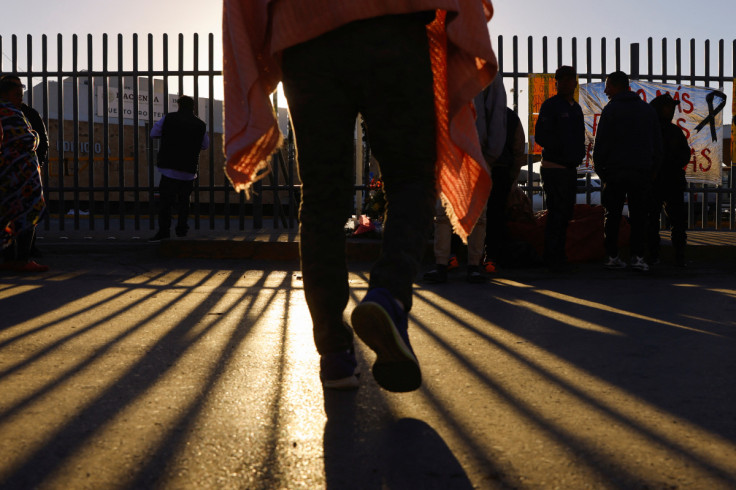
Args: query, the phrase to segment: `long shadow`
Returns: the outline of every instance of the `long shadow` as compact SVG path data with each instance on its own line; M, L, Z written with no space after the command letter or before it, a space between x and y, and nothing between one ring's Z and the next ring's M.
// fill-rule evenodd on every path
M96 350L94 354L81 361L55 373L55 377L38 388L35 393L31 394L0 413L0 421L9 418L33 402L39 399L103 357L120 342L129 337L142 328L146 328L147 322L161 312L155 311L148 317L138 319L137 325L131 327L111 338ZM103 317L96 317L95 321L88 324L84 327L75 329L74 333L63 336L52 343L39 350L32 356L0 372L0 378L10 375L40 360L46 355L50 354L75 338L99 328L115 318L118 314L117 310L112 310L109 314ZM143 304L161 291L168 288L165 286L160 286L127 306L127 309ZM131 291L128 289L97 305L98 307L107 303L113 304L116 299ZM211 273L199 281L193 288L204 283L215 274ZM150 285L137 285L134 289L151 289ZM183 294L172 306L179 302L184 302L187 296Z
M495 284L475 291L485 299L481 301L469 294L470 289L435 288L436 292L461 308L493 321L495 326L523 337L528 341L619 387L672 413L678 415L731 440L736 439L732 410L736 388L730 376L736 369L733 329L708 319L689 323L690 330L675 326L686 317L676 312L665 315L659 310L660 322L647 321L653 314L650 308L624 315L537 293L539 289L564 290L569 297L615 306L620 311L631 311L631 298L611 294L610 284L602 292L588 284L575 284L570 281L545 281L526 281L527 288L499 287ZM673 442L665 439L602 405L534 362L505 347L474 326L455 319L459 324L516 359L595 408L603 411L660 444L685 456L693 462L732 485L736 485L733 475L728 474ZM622 336L613 336L576 328L527 310L519 318L514 312L519 307L508 305L519 299L621 332ZM562 433L525 408L521 400L514 400L499 386L462 358L462 354L455 352L455 356L475 375L504 395L521 411L567 445L578 449L584 457L586 450L572 434ZM657 291L657 295L675 305L681 288L671 285ZM702 300L714 293L699 289L691 300ZM422 327L447 349L447 344L427 326ZM628 282L622 286L634 295L641 293ZM609 481L626 482L615 475L607 474ZM652 284L645 279L639 286L652 288ZM455 312L443 311L452 318Z
M44 483L45 478L62 465L67 454L72 454L83 446L93 435L127 406L152 387L174 366L182 355L218 324L220 319L193 335L189 334L200 318L206 316L210 308L206 301L202 301L185 320L174 326L151 347L146 354L133 365L114 383L47 439L44 444L13 471L0 485L5 488L33 488ZM150 469L154 466L148 465L142 474L141 481L149 482L154 479ZM234 286L238 278L238 273L232 273L223 283L223 287ZM248 334L249 329L243 327L238 334L238 339L229 343L238 342ZM169 442L165 442L159 454L169 454L169 450L173 447ZM219 360L214 364L218 367L210 377L218 376L223 363ZM199 408L205 395L199 397L194 406ZM159 455L152 464L161 463L163 458ZM266 278L262 277L260 283L261 287ZM140 323L135 328L140 328L144 325ZM194 417L190 408L189 417Z
M324 404L327 420L324 431L324 450L326 487L336 489L354 488L359 489L385 488L390 489L421 488L454 489L470 489L474 487L462 466L439 434L426 422L408 418L396 419L387 403L387 395L371 380L370 362L365 357L357 355L362 378L360 390L351 392L324 391ZM501 475L494 463L478 452L479 457L490 474ZM453 417L449 412L440 410L440 416L444 419ZM354 302L359 299L354 288L350 293ZM365 275L358 274L362 279L367 280Z
M340 392L325 390L324 395L324 404L327 421L325 425L323 442L324 448L325 484L327 489L408 489L413 488L434 489L470 489L474 487L461 465L448 446L437 432L425 422L409 418L395 419L380 388L364 383L357 392Z
M193 403L187 408L186 412L153 454L147 458L145 465L139 470L129 488L160 488L167 476L165 469L175 455L185 446L200 413L218 379L222 377L234 355L250 333L250 328L260 314L253 312L256 302L261 303L263 299L263 293L258 297L245 290L242 299L249 302L244 315L242 327L236 328L233 335L222 350L220 357L213 362L214 368L202 385L210 388L201 392ZM280 339L281 349L276 375L277 381L273 384L276 392L269 394L271 401L267 416L271 417L270 431L263 444L266 448L266 455L262 457L260 468L255 474L266 475L265 479L269 481L276 463L275 459L279 429L278 420L279 414L278 407L283 394L284 362L286 329L284 328ZM287 284L288 276L283 279L281 286L272 286L273 292L266 300L266 304L270 304ZM264 276L259 283L263 284L268 277ZM254 317L253 321L248 321L252 312Z
M574 328L547 328L543 320L536 324L505 323L501 327L526 338L534 344L671 413L736 442L736 425L730 414L736 404L736 387L732 375L736 370L736 329L722 321L727 317L722 308L732 304L733 298L709 290L707 283L696 280L700 287L684 287L644 278L639 280L625 280L612 286L608 279L606 288L581 287L567 282L557 283L551 288L549 283L540 284L537 289L551 289L566 296L610 307L629 314L620 314L540 294L526 295L527 300L621 332L622 336L591 335ZM494 318L492 311L468 304L479 315ZM691 318L696 306L700 319Z

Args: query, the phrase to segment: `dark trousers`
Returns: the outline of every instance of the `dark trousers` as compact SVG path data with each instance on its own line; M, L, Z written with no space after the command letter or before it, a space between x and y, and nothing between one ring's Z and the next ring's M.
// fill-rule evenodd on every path
M485 243L487 260L498 261L501 252L504 244L508 239L507 213L506 212L508 199L513 181L512 181L509 168L505 166L496 166L491 168L491 173L493 185L487 204L486 223L486 234Z
M575 168L551 168L541 167L541 175L548 213L545 226L544 259L548 265L555 265L565 263L567 259L565 251L568 223L572 218L575 204L577 180L577 172Z
M607 177L603 184L601 202L605 209L604 228L606 253L612 257L618 256L618 243L619 229L624 204L628 201L629 217L629 223L631 228L630 241L630 252L632 256L644 257L646 247L646 235L651 187L651 180L647 172L626 169Z
M371 148L380 165L387 202L381 255L371 271L369 288L385 287L409 309L412 303L412 285L431 231L436 196L434 167L436 159L436 146L433 83L424 21L416 15L382 17L352 23L312 40L288 49L283 54L282 66L284 89L288 102L297 145L299 174L302 184L302 199L300 207L300 249L305 295L313 323L315 343L319 353L339 351L352 347L352 334L343 321L343 313L348 301L348 273L346 261L344 225L354 209L354 144L355 124L358 113L363 115Z
M162 175L159 185L160 202L159 217L159 229L165 232L170 230L172 219L172 209L175 205L178 215L178 219L176 229L177 234L183 235L187 233L188 229L188 221L190 198L194 185L194 180L183 180L175 179Z
M654 187L650 204L647 238L647 242L651 259L659 259L660 243L660 217L663 206L671 228L671 240L677 258L683 258L687 237L687 210L684 200L685 183L676 182L674 183L658 182Z

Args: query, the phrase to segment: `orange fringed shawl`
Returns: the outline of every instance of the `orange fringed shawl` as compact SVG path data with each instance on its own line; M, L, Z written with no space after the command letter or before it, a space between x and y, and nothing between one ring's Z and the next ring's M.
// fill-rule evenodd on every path
M464 241L472 230L486 203L491 187L490 172L482 156L474 123L473 97L491 82L497 71L497 61L491 45L486 23L494 13L489 0L390 0L386 2L341 2L337 12L308 23L296 15L293 27L307 32L279 36L282 46L271 46L269 0L224 0L223 24L225 103L225 149L227 157L226 172L236 190L248 193L251 185L266 174L270 156L282 141L269 95L276 89L281 77L278 52L290 43L300 42L338 27L345 22L374 16L437 9L435 21L427 26L434 79L438 158L436 166L438 192L455 231ZM314 13L321 10L313 1L309 6ZM328 0L323 0L324 8L336 7Z

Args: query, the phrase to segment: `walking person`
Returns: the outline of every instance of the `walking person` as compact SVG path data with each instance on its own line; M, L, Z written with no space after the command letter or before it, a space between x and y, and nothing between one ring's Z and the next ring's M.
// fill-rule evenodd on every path
M176 206L178 213L178 220L175 230L178 237L187 236L190 198L198 172L199 153L209 147L209 140L206 130L206 124L194 114L194 100L188 96L182 96L177 101L179 111L167 114L154 124L150 134L152 138L161 138L157 166L161 175L159 185L159 230L149 241L158 241L169 238L172 219L172 207Z
M570 66L560 66L555 73L557 94L543 102L535 128L535 140L542 148L541 174L543 189L545 193L548 213L546 220L544 236L544 260L551 271L563 272L569 269L565 249L568 223L572 219L577 189L577 168L582 162L585 156L585 129L582 108L574 99L575 90L578 84L576 71Z
M619 70L608 75L605 84L605 92L610 101L603 109L598 123L593 153L594 167L602 182L601 202L605 209L604 240L607 257L604 266L610 269L626 268L627 264L619 257L618 240L620 223L624 204L628 202L629 208L631 268L645 272L650 269L644 258L646 247L647 219L652 182L662 162L662 140L659 119L654 109L640 98L637 93L630 91L628 75Z
M687 211L684 199L684 195L687 185L685 174L685 167L691 158L691 151L686 137L682 129L672 122L675 110L680 104L680 100L674 100L671 95L666 93L653 99L650 104L655 110L659 119L662 134L663 154L662 164L654 181L649 217L648 230L649 262L654 265L660 261L660 217L663 207L671 229L671 241L675 254L675 263L680 266L685 266L685 250L687 238Z
M354 193L353 164L355 120L359 112L365 119L370 146L380 164L387 202L381 256L372 268L367 292L350 316L355 333L377 354L372 370L376 382L387 391L402 392L416 390L423 382L419 363L408 338L408 317L412 304L412 284L431 228L438 188L457 231L464 239L476 223L490 188L490 179L479 146L473 122L472 98L493 80L497 67L486 24L492 12L490 2L426 0L378 2L324 0L308 2L289 0L225 0L224 54L226 150L228 174L236 189L247 189L267 165L268 156L282 140L268 96L282 79L296 139L298 167L302 186L300 213L300 251L305 295L312 320L315 343L320 356L320 377L326 389L349 389L358 387L357 364L353 343L353 331L342 318L349 299L344 226L352 211Z

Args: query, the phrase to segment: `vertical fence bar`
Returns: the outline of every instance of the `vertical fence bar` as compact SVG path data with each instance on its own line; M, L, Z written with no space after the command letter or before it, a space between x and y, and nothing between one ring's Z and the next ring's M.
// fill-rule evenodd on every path
M607 74L607 51L606 38L601 38L601 73L603 81L605 81Z
M109 105L108 54L108 37L106 33L103 36L103 56L102 79L103 103L103 136L102 147L103 155L102 159L103 163L103 179L104 185L103 196L104 230L109 230L110 223L109 190Z
M65 209L66 205L65 201L64 176L66 169L64 153L64 123L65 119L63 99L63 39L61 34L57 34L57 39L57 125L58 167L58 182L59 209L60 229L65 230Z
M661 43L662 71L662 82L667 84L668 78L667 70L668 66L668 62L667 58L668 54L667 45L667 39L663 38Z
M163 110L164 114L169 113L169 86L168 81L169 77L168 60L168 35L163 33L163 83L164 91Z
M27 89L25 94L26 98L26 102L29 107L33 107L33 95L32 56L32 37L29 33L26 38L26 61L27 79L26 83ZM2 69L0 66L0 73L2 73Z
M525 188L524 190L530 202L532 202L533 196L533 169L532 148L529 148L527 154L526 167L527 175ZM527 70L528 74L534 73L534 58L533 37L528 35L527 58L528 65ZM531 97L531 87L528 85L528 101ZM531 132L533 128L529 127L527 131ZM518 107L514 107L515 111L518 113ZM531 114L529 114L528 119L530 119ZM527 136L527 142L529 139L527 134ZM527 104L528 107L531 104Z
M676 60L675 58L676 66L676 83L681 85L682 81L682 46L681 39L677 37L675 49L676 53Z
M621 69L621 42L620 38L616 38L615 41L615 63L616 71L620 71Z
M214 39L213 34L209 34L208 39L208 99L209 103L208 108L208 126L210 145L208 150L209 160L209 202L212 209L209 216L211 231L215 226L215 194L214 149L215 145L214 132L214 99L213 95L214 89ZM227 186L225 186L223 193L226 198L229 194ZM227 230L229 223L226 221L225 225Z
M710 87L710 41L706 39L704 43L704 81L705 87ZM708 222L710 194L708 191L709 186L704 184L702 187L703 189L702 221L702 227L705 227ZM716 229L717 227L717 211L716 214ZM723 130L718 127L719 132Z
M184 73L183 75L184 67L184 38L183 33L179 33L178 36L178 97L184 95Z
M519 56L518 41L518 36L513 36L512 40L513 72L513 107L515 111L518 111L519 93L519 69L518 60Z
M79 165L80 156L79 153L79 105L78 82L79 78L78 65L78 37L75 33L72 38L72 95L73 139L73 176L74 188L73 192L74 198L74 229L79 231L80 225Z
M18 73L18 55L17 53L18 49L18 45L17 35L13 34L11 38L11 59L12 73Z
M653 76L654 72L653 53L653 38L649 37L647 40L647 80L652 83L654 80Z
M140 162L139 147L140 141L139 134L140 130L139 111L139 75L138 42L138 35L133 33L132 46L132 78L133 100L133 167L134 229L140 231L140 197L139 193L140 187L140 181L139 166Z
M117 52L118 60L118 72L117 77L118 91L117 95L118 101L118 116L117 120L118 144L118 207L120 230L125 230L125 201L124 196L125 178L124 174L125 168L124 133L125 126L124 122L125 118L125 109L124 105L125 93L125 80L123 76L123 39L122 34L118 34Z
M297 213L297 204L295 184L294 180L296 164L295 163L296 157L294 136L292 126L289 120L287 131L288 153L288 179L287 183L289 187L289 228L293 229L295 225Z
M153 102L155 97L153 73L154 69L153 58L153 54L154 40L153 35L149 33L147 38L148 42L147 50L148 58L147 83L148 97L148 123L146 127L147 155L148 189L149 193L148 197L149 207L149 230L155 229L156 215L156 203L155 182L154 163L155 161L153 143L150 133L154 123L153 114L154 110L154 106Z
M639 66L640 62L639 57L639 43L632 43L630 46L630 72L629 76L631 80L639 80Z
M571 41L571 54L572 58L571 65L575 70L575 73L577 73L577 67L578 69L577 62L577 38L573 37Z
M88 206L89 220L89 230L95 230L95 216L96 212L95 199L94 165L95 145L95 124L94 101L93 54L93 38L91 34L88 34L87 39L87 79L88 91L87 95L88 111L88 166L89 202Z
M277 210L277 206L280 208L279 192L278 187L280 178L280 168L282 159L280 149L277 148L271 157L271 173L270 178L273 183L272 196L272 226L275 230L279 228L279 221L281 210ZM279 103L278 92L276 89L272 96L273 105L276 116L277 127L279 122Z
M724 65L724 41L721 39L718 46L718 89L725 92ZM716 229L720 229L722 222L721 208L723 205L724 194L720 191L723 191L722 185L723 181L723 176L722 176L718 186L717 192L715 194L716 199L715 214ZM719 127L718 131L722 133L723 129ZM723 165L720 172L724 173ZM726 180L728 184L728 179L726 179Z
M586 79L587 83L592 83L593 66L592 65L592 40L589 36L586 39Z
M542 58L543 64L542 73L548 73L548 40L547 36L543 36L542 41Z
M193 34L193 98L195 102L195 110L197 115L200 116L199 111L199 70L198 66L199 56L199 42L198 34ZM199 186L201 172L198 168L197 172L198 174L194 182L194 228L199 231L200 227L200 215L201 211L200 206L200 184ZM210 215L212 212L212 207L210 204L209 209ZM209 172L212 172L212 168L210 168Z

